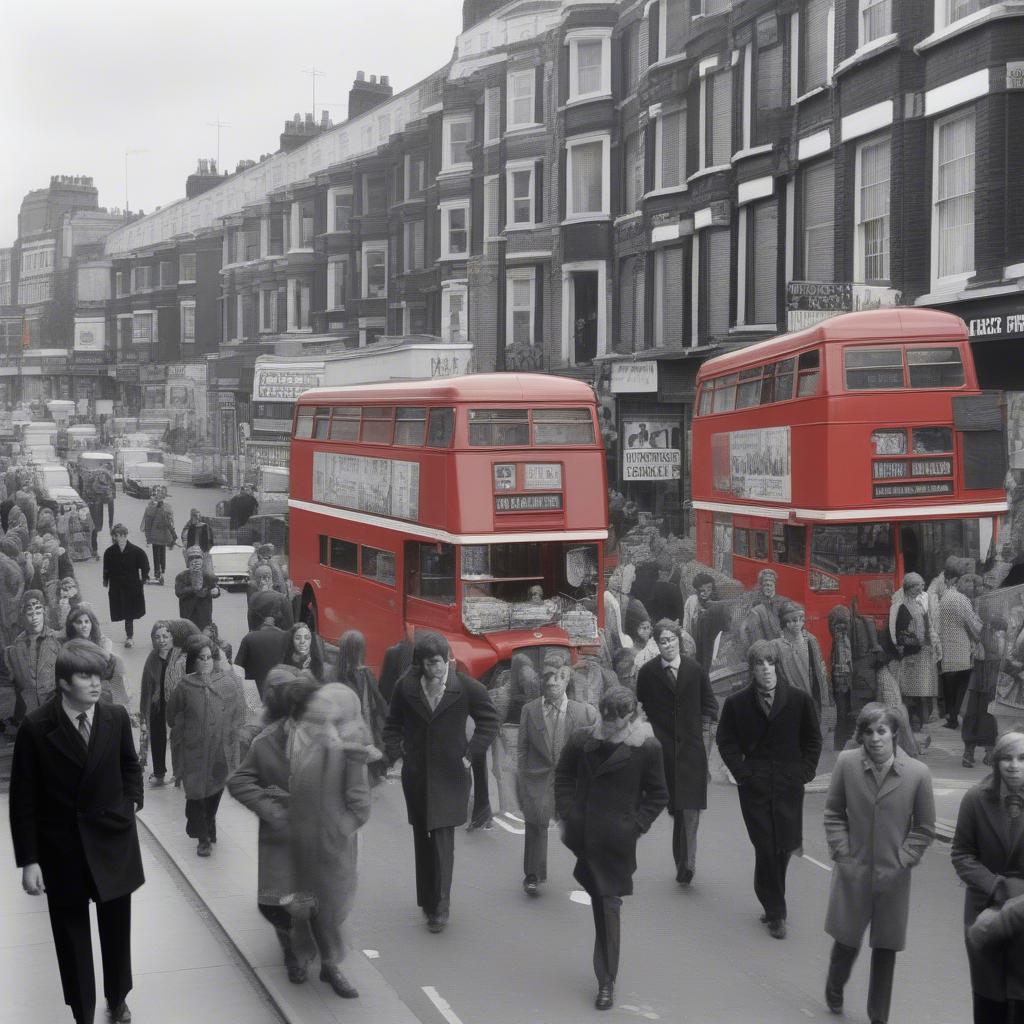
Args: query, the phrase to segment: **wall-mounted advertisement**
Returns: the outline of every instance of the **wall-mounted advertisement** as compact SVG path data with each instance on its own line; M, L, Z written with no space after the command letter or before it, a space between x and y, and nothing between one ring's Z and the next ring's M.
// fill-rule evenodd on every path
M76 318L74 325L74 352L103 352L105 348L105 319L101 317L94 318Z
M645 418L623 420L622 441L622 475L624 480L679 480L681 475L680 427L677 420Z
M323 362L314 362L298 364L262 364L257 362L254 368L253 402L282 402L293 403L305 391L322 386L324 378L325 366Z
M712 435L712 466L713 486L716 492L740 498L774 502L790 502L792 489L790 433L789 426L758 429Z

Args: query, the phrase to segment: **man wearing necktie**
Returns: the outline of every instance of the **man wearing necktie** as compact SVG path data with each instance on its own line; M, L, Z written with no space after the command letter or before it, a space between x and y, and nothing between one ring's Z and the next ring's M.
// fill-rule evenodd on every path
M697 661L683 654L681 648L682 628L672 620L663 619L656 624L653 635L661 656L648 662L640 670L637 680L637 697L661 746L669 797L668 812L673 818L672 846L677 882L684 887L691 883L695 869L697 833L700 813L707 805L708 754L712 740L712 729L718 718L718 705L707 673Z
M447 640L438 633L423 631L416 634L411 667L396 683L383 736L388 762L402 761L402 784L407 806L408 819L413 831L418 906L424 910L431 933L441 932L448 923L454 855L454 829L466 822L470 787L469 771L474 756L485 754L499 729L499 717L484 686L454 669ZM467 739L467 720L473 720L472 739Z
M758 640L748 650L748 668L753 682L725 700L717 733L717 742L722 758L738 784L741 812L755 852L754 890L765 911L761 919L774 939L786 938L786 873L790 857L802 844L802 810L805 785L814 778L821 749L821 734L814 700L805 692L777 679L777 651L768 640Z
M554 770L567 739L580 728L592 728L598 721L597 710L589 704L567 699L566 691L569 675L568 666L545 669L542 681L542 696L526 703L522 709L517 745L517 793L525 824L524 869L523 891L530 897L539 896L539 885L547 880L548 825L555 815L554 792Z
M95 902L103 963L103 982L109 1020L123 1023L132 1020L125 999L132 986L130 947L131 893L145 882L134 816L143 803L142 771L136 754L127 711L119 705L100 703L102 675L107 669L107 654L87 639L68 640L57 657L55 675L58 689L49 701L27 715L17 735L12 766L10 798L10 822L17 866L22 868L22 886L29 895L46 895L64 996L77 1024L93 1024L96 994L90 934L89 901Z

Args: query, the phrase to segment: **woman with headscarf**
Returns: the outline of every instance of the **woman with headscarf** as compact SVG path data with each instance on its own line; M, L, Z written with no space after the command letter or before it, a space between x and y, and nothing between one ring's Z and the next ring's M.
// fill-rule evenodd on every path
M305 622L295 623L289 630L284 645L284 655L281 662L302 671L308 671L321 683L325 682L325 668L322 644Z
M890 637L901 654L900 673L900 688L906 702L913 729L919 732L930 717L933 703L938 695L938 678L935 653L938 641L935 625L931 620L924 580L918 573L905 574L902 586L893 597L889 619Z
M372 743L379 749L383 750L383 730L388 711L388 705L380 691L373 671L364 664L366 646L363 634L356 630L345 631L339 641L338 658L338 681L350 687L360 700L362 718ZM370 765L371 781L377 782L386 775L386 767L381 759Z
M245 702L241 682L221 660L219 649L209 637L200 634L189 638L186 644L186 675L167 701L167 715L171 728L171 749L176 785L183 785L186 797L186 834L197 840L197 856L208 857L216 840L216 814L226 781L237 766L238 738L245 719Z
M308 968L295 949L293 922L288 907L294 899L295 885L290 842L289 817L289 741L297 719L301 718L310 699L320 685L309 673L298 673L284 666L278 666L268 672L265 684L264 728L252 739L243 756L242 763L228 781L228 788L233 797L259 816L258 861L258 908L262 916L273 926L282 949L289 980L298 985L306 980Z
M556 810L562 825L562 841L577 857L574 875L590 896L595 925L594 968L599 984L595 1008L606 1011L612 1007L619 959L619 926L622 897L633 893L632 877L636 869L636 843L666 806L668 799L661 748L649 724L639 719L636 695L617 685L604 692L599 703L600 720L592 728L579 730L567 740L555 770L554 790Z
M145 767L151 747L153 766L150 782L155 786L162 786L165 780L168 725L167 703L186 673L185 638L199 632L191 622L187 623L192 633L176 632L176 620L157 620L151 630L152 649L147 658L142 671L139 714L140 728L140 762Z
M97 616L91 606L81 603L69 610L64 622L65 642L74 639L86 639L98 646L108 656L108 669L102 676L102 699L126 707L130 704L125 684L125 667L123 661L113 653L113 645L111 640L103 635Z

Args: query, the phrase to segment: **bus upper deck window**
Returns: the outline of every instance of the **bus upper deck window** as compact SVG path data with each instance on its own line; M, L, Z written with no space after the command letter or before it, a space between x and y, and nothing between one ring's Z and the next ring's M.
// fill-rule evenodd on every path
M387 445L391 445L393 439L394 425L394 407L370 406L362 408L362 425L360 438L363 443Z
M904 387L902 350L897 347L879 349L851 348L844 351L844 365L847 390L874 390L897 389Z
M453 408L430 409L427 439L427 446L431 448L446 448L451 445L454 432L455 412Z
M956 347L947 346L938 348L911 348L907 350L911 388L942 388L964 386L964 372L960 352Z
M595 443L595 438L592 411L588 408L533 409L533 440L536 445L591 445Z
M470 409L469 414L469 442L470 446L495 447L529 444L529 414L527 409Z
M699 405L699 410L698 415L706 415L712 411L712 407L714 388L714 380L709 380L702 383Z
M427 414L425 407L397 408L394 441L395 445L421 446L424 441Z
M312 437L313 427L314 409L310 406L300 406L297 413L294 437L300 439L308 439Z
M735 407L738 409L749 408L760 404L762 387L762 367L757 367L744 370L740 372Z
M336 407L334 411L331 424L330 439L336 441L357 441L359 436L361 411L359 407Z
M331 412L330 407L317 407L315 411L315 421L313 435L316 439L327 439L329 432L329 424Z
M820 353L818 349L809 352L801 353L798 360L798 376L797 397L811 396L817 394L820 380Z
M794 379L795 359L791 358L777 362L776 368L775 401L786 401L794 398Z
M735 407L737 374L731 374L717 379L713 402L713 409L714 413L732 411Z

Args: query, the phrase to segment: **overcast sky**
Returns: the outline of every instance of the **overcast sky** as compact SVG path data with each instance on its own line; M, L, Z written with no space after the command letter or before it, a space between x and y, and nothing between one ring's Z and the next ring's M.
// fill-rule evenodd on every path
M128 195L131 208L149 212L184 195L185 180L200 156L216 156L216 129L207 125L219 119L232 125L221 132L221 169L233 170L239 160L275 151L285 118L311 110L311 77L302 72L314 66L326 73L316 81L317 108L327 108L336 124L345 117L348 92L357 71L389 76L396 94L448 62L461 24L462 0L182 0L160 5L134 0L50 0L46 2L0 0L4 24L0 36L0 111L4 154L0 176L0 247L11 245L17 236L17 212L25 192L48 185L51 174L92 175L102 207L125 206L125 150L145 150L128 157Z

